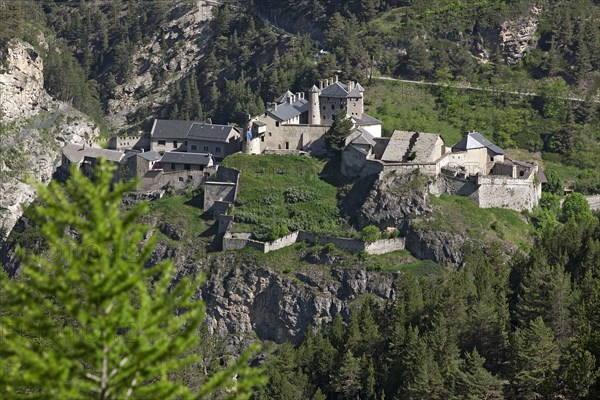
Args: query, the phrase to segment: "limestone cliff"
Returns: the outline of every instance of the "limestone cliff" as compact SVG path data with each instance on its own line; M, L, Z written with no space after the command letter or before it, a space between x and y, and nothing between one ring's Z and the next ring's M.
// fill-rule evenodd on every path
M147 37L131 56L131 61L133 68L133 74L122 84L113 89L108 105L108 113L107 118L112 125L120 129L126 129L132 127L132 122L138 114L141 119L156 117L162 107L170 100L171 85L191 72L205 54L204 50L209 44L210 31L209 24L213 17L213 8L219 1L198 0L195 7L187 8L177 2L173 2L172 17L162 27L161 34ZM158 82L157 78L161 69L165 73L163 82Z
M67 142L89 142L98 136L99 130L91 120L65 103L54 101L44 88L43 69L43 60L30 44L14 40L9 47L6 58L0 65L0 142L0 239L8 234L22 213L22 209L35 199L35 191L26 178L30 177L35 181L45 183L49 182L60 159L60 148Z

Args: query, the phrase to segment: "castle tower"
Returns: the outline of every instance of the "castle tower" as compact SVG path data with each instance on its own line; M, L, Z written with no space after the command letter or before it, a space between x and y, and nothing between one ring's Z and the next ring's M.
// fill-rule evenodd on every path
M309 89L308 96L309 107L308 114L308 125L321 125L320 107L319 98L320 90L314 84L310 90Z

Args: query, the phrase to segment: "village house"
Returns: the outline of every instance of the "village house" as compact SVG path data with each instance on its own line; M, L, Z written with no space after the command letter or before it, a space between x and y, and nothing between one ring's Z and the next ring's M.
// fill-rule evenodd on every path
M122 175L122 162L125 157L125 153L121 151L105 149L82 144L76 144L70 143L63 147L60 170L66 175L68 175L73 165L81 169L85 176L91 176L98 163L101 158L108 162L118 166L115 172L115 181L121 179Z
M159 153L176 151L181 152L209 153L213 155L215 161L219 161L229 155L241 150L241 136L238 130L234 126L213 124L209 122L203 122L172 120L162 120L156 119L150 133L150 149Z
M128 150L138 150L138 151L150 149L150 142L148 134L143 134L140 132L134 135L129 133L114 137L110 138L108 144L108 148L114 150L119 150L123 151Z
M160 167L164 172L181 171L204 171L205 169L214 165L214 161L212 155L208 153L169 152L165 152L160 161Z
M322 137L329 129L333 123L335 115L341 110L351 119L355 127L367 132L374 137L381 137L381 122L374 118L364 113L364 88L358 83L350 81L346 84L341 82L336 77L320 81L319 86L313 85L305 96L304 92L293 93L288 91L267 105L267 109L263 114L249 118L246 136L244 140L244 152L251 154L259 154L270 151L291 152L305 151L314 154L323 154L327 151Z
M160 161L162 157L160 154L154 151L130 151L125 153L125 161L127 174L123 177L127 179L132 179L143 176L145 174L149 171L154 169Z

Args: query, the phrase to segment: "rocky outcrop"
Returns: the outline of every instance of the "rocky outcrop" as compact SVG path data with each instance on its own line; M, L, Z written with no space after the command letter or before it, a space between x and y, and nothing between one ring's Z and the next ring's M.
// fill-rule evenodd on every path
M213 8L218 1L199 0L193 7L188 7L176 1L171 11L171 18L164 25L160 34L148 38L132 55L133 74L126 82L116 87L112 92L112 97L108 104L108 119L113 126L122 129L131 127L130 121L140 109L145 111L141 118L147 118L156 114L168 101L170 97L171 85L191 72L204 55L210 34L209 23L213 17ZM162 70L164 79L159 83L156 78Z
M54 101L44 89L43 70L43 60L30 44L14 40L8 48L8 56L0 73L0 105L3 115L0 126L0 239L8 234L22 213L22 209L35 199L35 191L28 177L37 182L48 183L55 171L62 146L68 142L79 143L90 142L98 136L99 130L89 118L64 103Z
M411 228L408 233L405 240L405 248L410 251L413 256L420 259L429 259L441 265L445 265L462 266L464 262L463 248L468 238L460 234L441 231L427 230Z
M7 51L6 57L0 64L0 114L4 123L20 121L37 115L41 111L50 111L54 105L51 98L45 90L43 86L44 79L43 74L43 60L30 44L18 41L13 41Z
M383 172L374 181L370 178L362 179L356 182L351 190L345 197L342 207L346 215L352 218L359 230L369 225L374 225L382 229L390 227L398 228L403 235L407 232L411 219L431 211L427 204L428 186L428 178L417 172L409 174L399 175Z
M370 294L381 300L395 298L394 282L402 275L385 273L369 272L364 270L316 269L298 271L294 274L282 274L271 269L240 262L231 255L226 255L217 260L201 294L207 306L207 323L210 330L224 336L232 335L240 337L254 331L260 340L271 340L277 343L289 342L298 343L302 338L307 328L330 322L339 312L347 316L350 303L361 295Z
M525 56L527 52L535 47L535 42L532 40L537 29L539 21L538 17L542 9L534 6L531 10L529 15L513 20L506 21L501 25L500 38L500 50L507 64L511 65L515 64Z

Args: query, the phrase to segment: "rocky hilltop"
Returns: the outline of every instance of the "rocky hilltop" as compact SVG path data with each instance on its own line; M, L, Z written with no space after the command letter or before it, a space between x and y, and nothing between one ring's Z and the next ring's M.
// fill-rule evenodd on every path
M35 199L35 192L27 177L37 182L48 183L51 178L60 159L60 148L67 142L81 143L93 141L99 134L99 130L90 118L72 108L69 104L53 100L44 88L43 61L41 57L30 44L15 39L8 48L6 60L0 67L0 131L0 237L7 235L21 215L23 209Z

